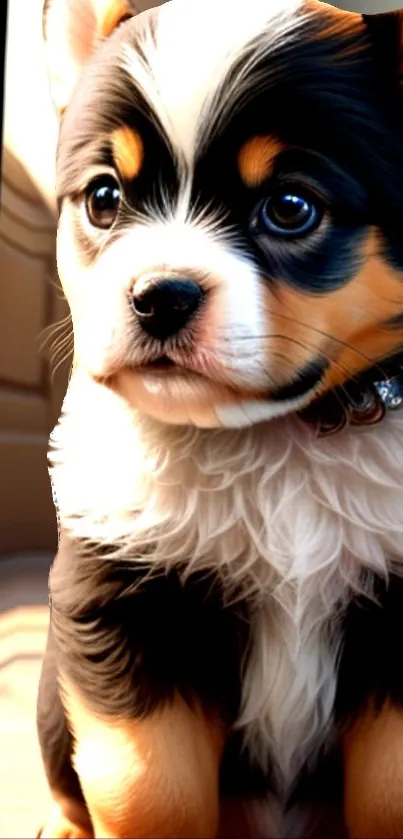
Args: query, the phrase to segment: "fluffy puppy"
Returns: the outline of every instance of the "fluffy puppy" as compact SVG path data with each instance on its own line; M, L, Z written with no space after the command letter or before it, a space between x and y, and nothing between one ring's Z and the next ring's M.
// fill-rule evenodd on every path
M52 89L61 120L57 163L58 267L74 325L74 366L62 413L51 440L51 474L60 526L60 548L50 578L51 624L40 689L38 719L44 763L60 813L44 832L50 836L144 837L309 835L316 827L308 817L311 804L340 807L349 836L403 836L403 673L399 644L403 629L403 413L401 387L403 340L403 97L401 86L401 14L368 17L339 11L315 0L250 0L242 10L229 0L175 0L137 18L133 4L108 0L47 0L44 20ZM230 827L231 799L242 810Z

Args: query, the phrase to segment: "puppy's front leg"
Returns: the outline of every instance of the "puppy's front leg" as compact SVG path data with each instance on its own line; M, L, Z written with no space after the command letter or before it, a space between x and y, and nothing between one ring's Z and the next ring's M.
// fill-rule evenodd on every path
M204 573L183 581L178 572L152 574L138 562L108 560L99 549L83 551L80 545L62 537L50 578L52 635L59 693L71 741L71 774L78 779L96 837L212 837L217 833L220 766L228 731L238 712L240 699L240 667L249 629L241 605L226 606L219 583ZM45 728L42 734L44 755L48 753L53 734ZM61 801L59 773L54 784L56 800ZM62 815L70 819L67 807Z
M75 688L63 679L63 697L75 741L73 762L81 784L93 825L95 837L110 837L116 839L144 837L215 837L218 828L219 808L218 796L220 764L225 741L224 728L218 720L205 714L197 704L192 708L178 695L149 715L137 720L106 718L90 710Z

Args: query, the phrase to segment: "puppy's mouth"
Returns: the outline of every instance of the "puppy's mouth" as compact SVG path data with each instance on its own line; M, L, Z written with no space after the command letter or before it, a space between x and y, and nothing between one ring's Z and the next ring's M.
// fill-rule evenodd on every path
M144 364L137 365L132 369L133 373L158 378L164 377L167 381L173 378L180 377L184 379L198 379L215 385L220 384L226 386L230 386L228 382L224 382L222 378L215 374L215 371L210 369L208 364L204 363L200 360L193 359L191 362L180 358L176 359L164 354L157 358Z
M290 382L276 388L264 391L254 388L240 388L233 384L219 380L203 367L196 365L189 366L177 362L168 356L164 354L158 358L135 368L134 372L151 376L154 374L158 377L180 377L200 380L215 386L220 385L233 392L239 392L240 395L263 399L269 399L275 403L299 401L319 388L329 365L327 360L317 359L309 363L297 372Z
M181 371L185 374L187 372L186 368L182 367L166 355L163 355L158 358L139 366L135 368L135 372L161 372L168 373L171 371Z
M253 389L253 381L249 387L230 380L231 372L216 368L212 359L194 356L189 359L162 354L158 357L143 364L125 366L111 378L110 384L129 405L164 422L178 424L192 424L202 427L216 427L222 425L229 427L239 427L297 412L311 403L323 388L323 378L326 366L322 361L312 362L296 372L285 385L263 389Z

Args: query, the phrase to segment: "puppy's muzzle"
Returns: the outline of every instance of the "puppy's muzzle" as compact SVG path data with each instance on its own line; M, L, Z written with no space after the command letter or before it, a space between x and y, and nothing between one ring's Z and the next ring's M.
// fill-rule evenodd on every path
M186 326L202 304L204 293L200 286L194 279L178 276L173 277L158 277L154 279L145 287L138 289L138 283L132 290L131 301L132 307L138 321L146 333L157 340L164 340L176 334Z

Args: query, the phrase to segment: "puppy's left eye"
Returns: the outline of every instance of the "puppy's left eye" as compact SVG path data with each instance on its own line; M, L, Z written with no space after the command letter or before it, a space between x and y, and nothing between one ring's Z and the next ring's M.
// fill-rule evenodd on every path
M87 216L92 226L99 228L106 229L111 227L116 218L121 200L121 189L116 179L109 175L105 175L97 178L90 183L86 191L85 205Z
M308 194L304 194L290 188L284 188L275 191L261 203L257 215L253 218L252 226L277 238L297 238L307 234L317 227L323 215L323 211L318 202Z

